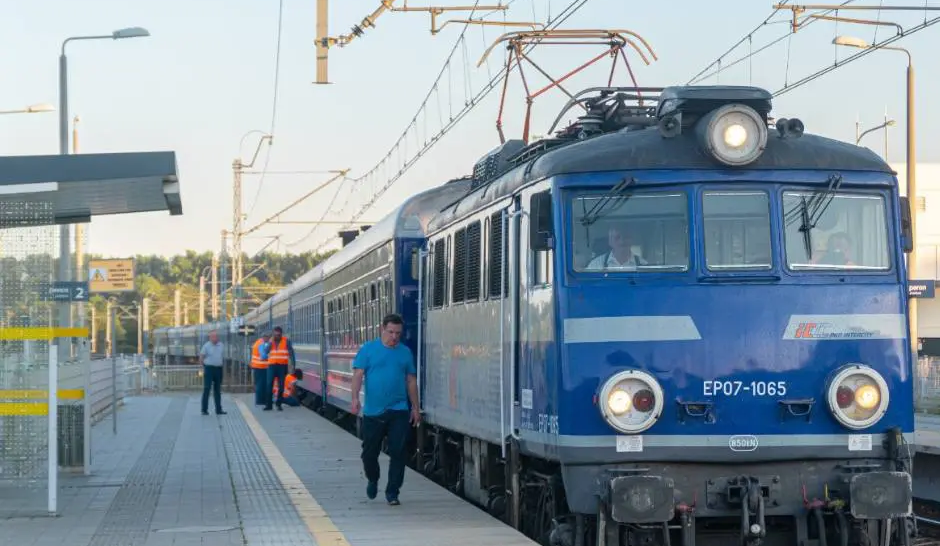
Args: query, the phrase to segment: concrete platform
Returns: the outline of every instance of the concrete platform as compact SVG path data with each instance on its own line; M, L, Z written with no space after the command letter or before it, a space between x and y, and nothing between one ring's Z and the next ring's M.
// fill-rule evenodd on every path
M0 499L0 546L158 546L221 545L416 546L500 544L506 546L534 545L533 541L408 469L401 495L402 506L390 507L380 499L367 500L356 438L304 408L285 408L285 412L263 412L252 406L249 396L224 396L225 416L201 416L198 395L131 397L118 414L118 434L113 435L109 418L93 428L92 476L62 476L60 494L60 516L53 518L15 509L24 497ZM383 483L388 461L382 458Z
M927 453L933 455L940 455L940 416L936 415L922 415L916 415L915 426L915 442L918 452Z

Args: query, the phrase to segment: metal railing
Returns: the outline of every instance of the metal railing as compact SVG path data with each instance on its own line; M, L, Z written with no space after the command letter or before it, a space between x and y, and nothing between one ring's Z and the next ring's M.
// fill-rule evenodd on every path
M923 412L936 413L940 412L940 358L936 357L921 357L918 362L914 375L915 379L914 386L914 391L915 409L919 412Z

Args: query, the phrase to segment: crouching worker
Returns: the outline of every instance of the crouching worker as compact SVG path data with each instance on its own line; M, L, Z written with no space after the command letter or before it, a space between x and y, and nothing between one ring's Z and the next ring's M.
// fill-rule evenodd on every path
M299 400L296 394L295 384L297 380L302 379L304 373L299 369L295 369L292 373L287 375L283 392L283 403L293 407L298 407L300 404ZM278 384L278 380L276 377L274 380L272 392L273 396L277 396Z

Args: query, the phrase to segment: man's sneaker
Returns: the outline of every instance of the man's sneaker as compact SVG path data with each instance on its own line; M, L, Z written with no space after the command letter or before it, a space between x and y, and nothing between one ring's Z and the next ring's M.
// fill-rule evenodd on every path
M387 501L390 506L396 506L400 505L400 500L396 497L388 497L387 495Z
M377 491L378 483L376 482L369 482L367 486L367 497L370 499L375 499L377 495Z

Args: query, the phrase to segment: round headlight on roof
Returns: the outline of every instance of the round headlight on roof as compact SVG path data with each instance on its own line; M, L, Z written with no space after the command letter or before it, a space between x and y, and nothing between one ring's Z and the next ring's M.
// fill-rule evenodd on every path
M604 383L598 398L598 403L603 417L611 426L622 433L633 434L645 431L656 423L662 412L664 401L664 392L656 379L648 373L637 370L625 370L614 375Z
M878 372L868 366L857 364L851 364L842 368L833 378L828 389L828 400L831 412L843 426L855 430L866 428L878 422L887 411L890 395L886 381Z
M744 166L758 159L766 147L768 130L765 122L755 110L742 104L729 104L718 108L704 116L698 123L699 141L704 150L720 162L729 166Z

